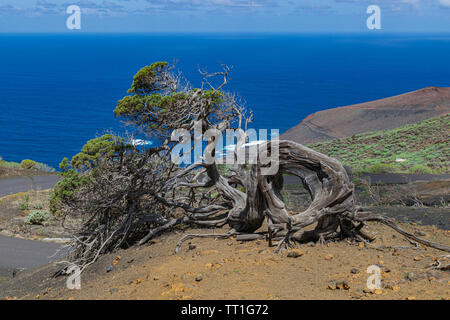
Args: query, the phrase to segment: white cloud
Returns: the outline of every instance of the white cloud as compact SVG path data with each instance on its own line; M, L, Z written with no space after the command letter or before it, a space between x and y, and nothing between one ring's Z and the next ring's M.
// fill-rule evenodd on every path
M418 5L420 1L421 0L401 0L401 2L407 3L413 5Z
M20 7L9 4L0 4L0 14L6 14L17 15L22 14L28 16L55 15L66 15L66 8L70 5L78 5L84 14L105 15L113 15L126 13L126 8L116 2L108 0L81 0L66 2L56 2L56 0L38 0L33 3L24 4ZM126 0L122 0L121 2L126 2Z
M439 2L442 6L447 7L449 7L450 9L450 0L439 0Z

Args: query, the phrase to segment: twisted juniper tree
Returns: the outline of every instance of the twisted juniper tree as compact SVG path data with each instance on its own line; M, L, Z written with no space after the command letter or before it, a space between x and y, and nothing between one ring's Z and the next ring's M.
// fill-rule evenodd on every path
M277 251L284 247L292 246L294 241L326 241L349 238L359 241L372 241L373 237L362 230L366 221L378 221L394 229L412 241L448 252L450 247L419 238L401 229L393 220L381 215L364 211L354 204L354 187L340 162L292 141L280 141L273 139L260 144L252 161L238 162L224 171L215 161L197 161L189 165L181 165L171 160L174 150L184 142L177 139L175 133L181 130L189 133L192 140L198 140L194 133L195 126L199 126L202 132L215 132L206 138L210 158L216 159L219 136L232 128L242 133L254 117L234 95L224 91L230 69L224 65L223 71L212 74L203 72L204 80L201 88L193 88L179 75L172 73L174 67L165 62L157 62L140 70L135 76L128 95L119 101L114 114L156 142L154 147L140 148L125 143L123 139L112 136L93 141L83 152L72 159L72 169L68 169L68 161L63 165L66 177L55 189L54 204L62 214L78 214L83 217L84 225L75 236L72 245L72 262L85 267L96 260L98 256L116 248L145 243L163 232L182 224L212 227L229 226L229 231L223 234L186 234L176 246L177 252L183 241L195 237L228 237L233 235L242 240L257 239L265 234L270 246L275 245ZM281 195L284 175L298 176L310 194L312 201L307 210L293 214L289 213ZM268 157L276 161L277 170L268 170L273 163L266 161ZM266 222L268 227L266 231L255 233ZM315 225L314 230L303 230L309 225ZM236 160L239 150L237 146L233 155ZM219 76L219 85L212 85ZM247 141L244 133L241 145Z

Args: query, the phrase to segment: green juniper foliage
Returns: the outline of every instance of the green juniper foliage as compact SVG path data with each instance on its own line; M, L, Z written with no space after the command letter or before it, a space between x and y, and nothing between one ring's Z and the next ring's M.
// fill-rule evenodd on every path
M197 88L180 90L178 81L169 72L173 67L166 62L157 62L143 68L134 76L133 83L128 91L129 95L119 101L114 112L115 116L124 119L127 123L138 127L150 135L160 135L190 124L193 119L188 112L191 105L194 109L191 112L195 112L196 102L201 102L203 109L206 105L206 116L213 115L214 111L220 110L220 104L224 102L224 98L223 93L217 90L201 90Z
M64 158L59 165L61 171L58 176L62 178L55 186L52 194L50 198L50 209L53 214L59 213L60 207L68 201L70 201L75 191L82 186L90 182L89 174L85 174L91 169L98 168L101 161L113 160L120 157L120 155L133 147L125 143L125 139L109 134L99 137L88 141L83 147L80 153L74 156L70 162L68 158Z
M120 153L128 149L132 148L132 145L126 144L124 139L120 137L115 136L111 134L107 134L102 136L88 141L83 147L80 153L79 153L72 158L71 163L72 168L79 170L85 170L96 167L98 166L100 161L111 159L115 157ZM66 163L63 167L67 168Z
M213 114L216 109L220 109L219 105L224 101L223 94L217 90L204 90L196 89L178 90L178 81L169 72L173 67L166 62L156 62L139 70L134 77L131 87L128 91L129 95L119 101L114 111L115 117L121 117L130 123L141 127L147 134L169 132L180 127L190 125L192 119L187 112L191 109L185 106L195 105L195 101L201 101L201 105ZM125 142L123 138L108 134L88 141L79 154L75 155L70 161L65 157L60 165L62 179L55 187L51 197L50 206L53 213L57 212L62 203L70 200L76 190L83 185L89 182L89 176L88 172L92 169L100 167L102 161L116 160L122 154L133 147ZM180 112L184 106L185 118Z

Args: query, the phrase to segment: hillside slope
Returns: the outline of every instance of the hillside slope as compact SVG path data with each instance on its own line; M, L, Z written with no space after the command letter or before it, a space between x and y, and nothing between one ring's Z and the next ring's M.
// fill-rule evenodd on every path
M430 119L414 124L401 127L394 130L355 135L350 137L332 140L309 145L313 149L340 160L344 164L349 166L358 171L372 171L377 168L394 172L427 173L432 172L419 172L425 170L431 170L435 173L449 173L450 157L450 145L449 141L450 125L450 113L444 116Z
M369 226L377 236L376 242L365 246L343 241L331 242L324 246L301 245L296 252L301 256L288 257L288 252L274 253L274 248L268 248L264 241L239 242L219 239L196 238L191 241L191 249L184 245L178 254L172 253L180 237L179 233L166 233L148 245L118 250L114 253L101 256L97 262L89 266L82 275L81 290L67 290L66 277L52 277L58 268L52 265L19 273L14 279L0 283L0 299L55 300L59 299L76 300L134 300L139 299L162 300L198 300L202 299L233 300L337 299L362 300L388 299L403 300L412 297L419 299L448 299L448 289L449 273L445 271L434 271L427 268L442 252L421 246L414 250L393 249L398 246L411 246L407 240L395 235L395 231L380 224L369 222ZM423 232L429 240L449 243L449 232L429 226L419 226L410 222L400 225L409 232ZM367 289L367 267L376 264L383 265L383 290L376 292ZM193 229L191 233L210 233L204 229ZM347 289L338 289L336 283L347 283ZM217 233L229 232L228 228L216 229ZM259 317L240 317L250 319Z
M333 139L340 138L362 133L384 130L389 130L409 124L416 123L420 121L450 113L450 88L434 87L429 87L423 89L379 100L343 107L320 111L309 116L298 125L281 135L281 139L290 140L304 144L314 143Z

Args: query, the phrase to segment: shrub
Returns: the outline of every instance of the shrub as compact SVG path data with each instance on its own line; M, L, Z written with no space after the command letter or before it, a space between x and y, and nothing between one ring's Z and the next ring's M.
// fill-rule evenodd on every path
M44 205L42 202L39 202L33 205L33 209L41 210L44 209L45 206Z
M49 172L50 173L55 172L55 169L51 167L44 163L41 163L37 162L34 167L37 170L45 172Z
M4 160L0 160L0 167L12 169L20 169L21 167L19 163L13 162L8 162Z
M29 215L28 214L26 218L25 216L24 222L25 224L34 225L44 225L51 219L51 215L46 211L36 210L32 210Z
M24 203L23 201L20 205L20 209L23 211L28 210L29 206L29 196L27 196L29 195L25 196Z
M132 148L132 146L125 143L123 138L115 136L111 134L107 134L100 137L90 140L82 147L82 151L73 157L70 164L73 169L80 170L87 170L98 166L101 161L108 159L112 159L116 157L118 153L123 152ZM66 163L66 167L68 167L69 163Z
M53 215L57 215L61 214L61 210L64 203L69 202L80 187L87 185L90 181L89 176L93 170L106 161L113 161L119 159L127 150L131 150L133 146L126 144L124 138L109 134L90 140L83 146L82 151L73 157L71 161L65 157L59 165L60 170L59 177L63 179L58 182L55 186L52 194L50 198L50 211Z
M398 169L392 164L382 163L378 163L367 168L367 172L375 174L388 173L393 173Z
M85 185L89 181L87 177L83 177L76 171L72 169L67 169L67 167L64 167L68 162L67 158L64 158L60 165L61 170L66 170L59 174L63 179L56 184L50 197L50 211L55 215L59 214L60 208L63 202L67 201L72 198L73 195L76 190L83 185Z
M431 169L424 165L419 164L415 165L409 170L411 174L431 174L433 173Z
M30 169L34 168L37 164L35 161L27 159L23 160L22 161L20 164L21 168L26 169Z

